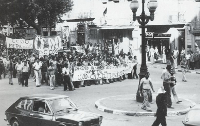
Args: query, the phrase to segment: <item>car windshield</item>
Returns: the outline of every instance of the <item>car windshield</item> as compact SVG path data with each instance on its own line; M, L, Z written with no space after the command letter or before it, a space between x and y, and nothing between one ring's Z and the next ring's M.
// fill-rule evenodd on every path
M54 112L62 112L60 111L67 112L69 110L77 110L77 108L75 104L68 98L60 98L58 99L54 99L49 101L50 104Z

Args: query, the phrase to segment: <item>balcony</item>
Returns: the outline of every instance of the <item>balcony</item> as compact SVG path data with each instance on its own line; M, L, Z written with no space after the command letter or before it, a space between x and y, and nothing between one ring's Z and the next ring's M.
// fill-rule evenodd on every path
M200 30L200 21L195 21L194 24L193 30Z
M192 26L193 28L191 32L195 35L200 35L200 21L194 21L193 23L192 21Z

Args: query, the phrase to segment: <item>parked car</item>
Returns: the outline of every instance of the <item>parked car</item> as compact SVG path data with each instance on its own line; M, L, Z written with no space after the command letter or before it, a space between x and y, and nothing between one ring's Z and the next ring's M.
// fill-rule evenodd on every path
M200 126L200 104L198 104L196 105L190 109L188 113L186 114L185 119L183 122L184 125L187 126Z
M47 94L43 94L41 95L35 95L22 97L20 98L8 108L5 112L6 117L5 120L12 126L100 126L102 122L103 117L100 115L92 113L87 112L79 111L76 105L72 102L68 96L61 95Z

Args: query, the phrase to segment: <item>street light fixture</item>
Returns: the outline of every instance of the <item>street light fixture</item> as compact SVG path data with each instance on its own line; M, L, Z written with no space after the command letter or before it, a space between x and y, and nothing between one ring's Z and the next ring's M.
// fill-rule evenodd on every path
M149 21L149 20L153 21L154 19L154 13L156 9L158 4L157 5L157 0L151 0L149 1L147 6L149 10L150 14L150 16L147 16L145 13L144 8L145 0L142 0L142 12L140 16L136 16L137 8L138 10L139 6L138 0L132 0L130 4L130 9L132 10L133 14L133 21L138 21L140 25L140 27L142 30L142 46L141 44L142 48L142 61L139 75L141 80L141 78L143 78L148 71L146 63L146 47L145 30L145 26ZM142 97L137 93L136 99L138 102L142 102L143 101L143 97ZM150 102L152 100L151 98Z

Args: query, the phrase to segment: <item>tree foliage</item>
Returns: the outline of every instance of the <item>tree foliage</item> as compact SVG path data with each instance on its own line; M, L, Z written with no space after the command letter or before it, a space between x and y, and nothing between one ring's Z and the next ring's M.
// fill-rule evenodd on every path
M26 23L29 26L31 26L37 30L37 34L41 34L41 28L43 27L47 27L51 28L60 18L63 14L71 10L73 5L73 4L72 0L0 0L0 23L1 25L5 24L10 23L11 25L22 24L22 22Z

